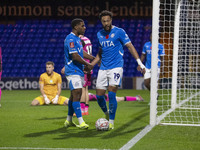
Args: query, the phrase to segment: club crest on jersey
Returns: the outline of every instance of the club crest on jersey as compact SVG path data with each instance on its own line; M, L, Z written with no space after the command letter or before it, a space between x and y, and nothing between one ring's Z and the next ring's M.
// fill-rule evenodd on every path
M70 42L70 48L74 48L75 46L74 47L74 42Z
M111 37L112 39L115 35L113 32L111 35Z

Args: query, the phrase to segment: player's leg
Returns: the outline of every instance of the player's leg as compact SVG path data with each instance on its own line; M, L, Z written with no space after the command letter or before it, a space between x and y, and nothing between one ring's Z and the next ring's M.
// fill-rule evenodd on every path
M82 117L80 105L80 100L82 92L83 82L84 84L84 78L77 75L70 75L72 76L67 76L68 84L69 82L69 87L71 91L71 97L72 103L72 107L78 119L80 125L76 127L78 127L86 129L90 126L88 125L84 122L84 121ZM71 111L70 117L71 116L73 115ZM69 104L68 105L69 107Z
M85 115L89 115L89 99L88 90L88 86L86 86L86 87L85 91L86 89L85 94L86 98L85 109Z
M1 98L2 92L0 87L0 89L0 108L1 106Z
M68 105L69 98L68 98L64 96L59 96L58 101L58 103L56 104L63 105Z
M133 96L129 96L121 97L116 96L116 98L117 102L124 101L144 101L144 99L139 95L138 95L134 97Z
M117 108L117 103L116 94L118 87L116 86L109 86L108 89L109 104L109 127L110 129L114 129L114 121Z
M106 101L109 101L109 97L108 94L105 94L105 97Z
M146 71L144 75L144 84L146 88L150 91L150 82L151 74L151 70L150 69L146 69Z
M114 129L114 121L117 108L117 104L116 95L118 88L121 84L123 72L123 68L115 68L110 70L109 69L108 75L109 85L108 89L109 105L109 127L110 129Z
M88 97L89 101L96 101L97 99L96 95L92 93L88 93Z
M73 97L72 96L72 92L70 98L68 101L68 113L66 121L65 120L64 125L65 127L76 126L76 125L72 120L74 112L73 106L72 105L72 101Z
M83 87L82 89L82 93L80 102L82 115L85 115L85 110L86 96L86 87Z
M32 106L44 105L45 104L43 96L38 96L40 97L36 97L31 103Z
M105 114L106 115L106 119L109 119L109 114L106 103L105 96L103 95L105 95L108 84L107 79L107 73L106 75L107 70L99 70L97 79L96 88L96 92L97 102L100 107Z
M85 82L85 83L83 87L85 87L84 91L85 90L84 92L85 96L85 108L84 106L85 115L89 115L88 108L89 110L89 99L88 90L88 86L91 86L91 74L85 74L84 78Z
M1 98L2 92L0 87L0 89L0 108L1 106ZM0 79L1 81L2 70L0 73ZM0 59L1 57L1 52L0 54Z

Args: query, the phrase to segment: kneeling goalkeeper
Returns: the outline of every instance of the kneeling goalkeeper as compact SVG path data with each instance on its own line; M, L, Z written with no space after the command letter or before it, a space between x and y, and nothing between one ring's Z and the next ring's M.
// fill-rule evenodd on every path
M40 105L49 105L50 103L52 104L67 105L69 100L67 97L61 96L60 97L61 90L61 86L62 82L61 75L53 71L54 69L54 63L50 61L49 60L46 64L46 72L42 74L41 75L39 81L40 88L41 94L41 96L35 98L31 103L31 105L35 106Z

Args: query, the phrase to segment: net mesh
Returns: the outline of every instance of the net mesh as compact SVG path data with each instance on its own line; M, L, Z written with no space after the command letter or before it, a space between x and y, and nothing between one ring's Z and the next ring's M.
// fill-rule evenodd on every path
M158 93L159 95L157 103L157 117L161 116L168 111L169 112L161 121L161 123L178 124L183 124L189 125L196 124L200 124L200 0L181 0L176 2L173 0L161 0L160 3L159 30L159 42L163 44L165 49L165 57L163 65L163 70L161 66L161 73L158 85ZM177 69L177 83L176 92L177 94L175 104L176 109L172 109L172 105L171 101L172 95L172 78L173 64L173 55L173 44L174 40L178 40L175 42L178 44ZM178 24L178 33L176 32L175 25ZM179 35L177 39L174 38L175 34ZM178 8L180 8L180 13L177 13ZM175 19L179 14L179 20Z

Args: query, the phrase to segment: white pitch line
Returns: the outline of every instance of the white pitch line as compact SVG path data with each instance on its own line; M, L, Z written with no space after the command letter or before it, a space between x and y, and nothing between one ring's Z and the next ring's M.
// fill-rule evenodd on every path
M29 147L0 147L1 150L10 150L8 149L12 150L16 149L17 150L101 150L99 149L90 149L84 148L86 149L80 148L39 148L35 147L37 148ZM110 150L108 149L103 149L106 150Z
M151 131L154 126L151 126L149 125L147 126L139 133L129 141L129 142L119 149L120 150L127 150L134 146L140 139L144 137L147 133Z

